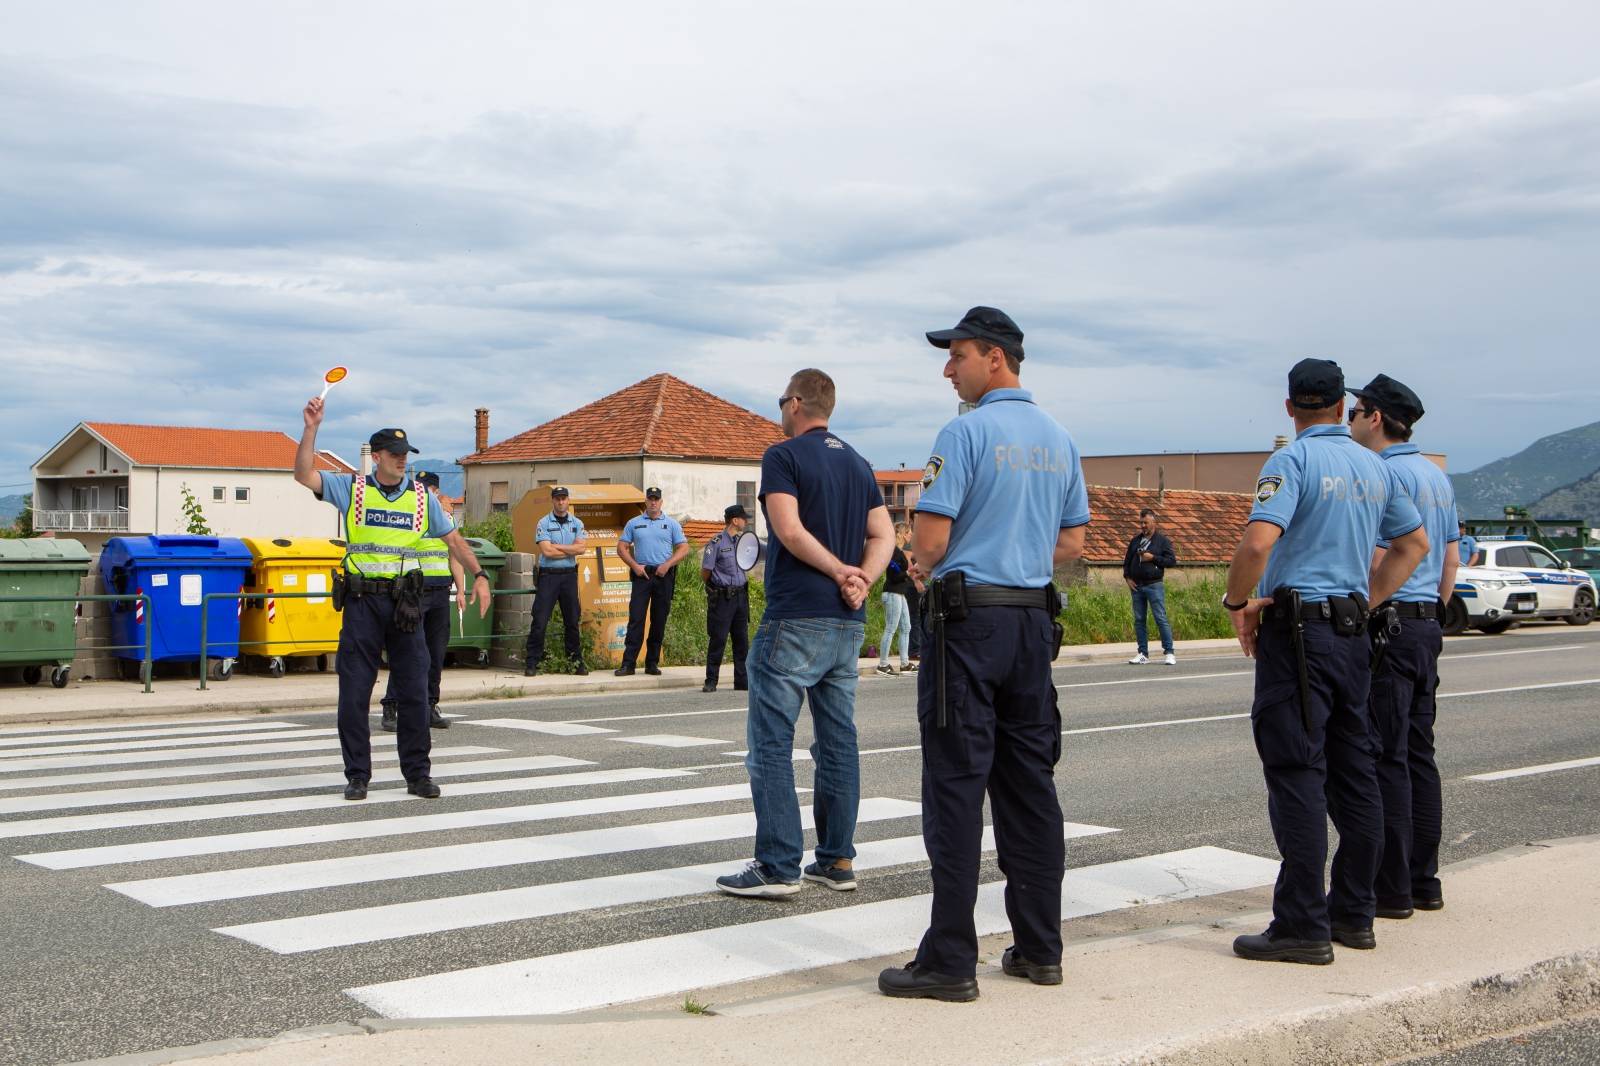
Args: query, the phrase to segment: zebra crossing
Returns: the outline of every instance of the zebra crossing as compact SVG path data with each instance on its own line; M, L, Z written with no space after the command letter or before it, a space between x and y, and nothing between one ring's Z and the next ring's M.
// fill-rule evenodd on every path
M727 904L711 927L677 932L670 923L636 919L695 902L715 903L712 881L748 857L756 828L745 778L729 739L648 732L649 722L615 718L607 729L581 723L486 717L434 749L434 776L449 782L442 802L409 799L380 733L375 737L373 786L365 803L344 802L335 730L294 721L201 719L180 723L34 728L0 733L0 846L29 877L73 879L113 906L186 922L184 935L210 938L268 964L304 968L308 980L327 972L357 1012L397 1018L556 1014L651 998L913 950L927 920L928 895L838 897L822 892L795 897L821 906ZM1062 899L1066 916L1087 915L1268 885L1278 872L1274 861L1219 848L1201 847L1070 870ZM926 868L918 802L869 790L860 802L857 870L889 873ZM480 930L471 962L359 984L363 951ZM527 954L526 935L553 922L588 922L607 930L612 913L634 915L628 939ZM981 887L978 911L979 934L1004 932L1003 882ZM714 744L728 764L635 766L656 751L703 757ZM1115 828L1066 822L1061 829L1068 839L1117 833ZM804 826L815 825L806 787L798 788Z

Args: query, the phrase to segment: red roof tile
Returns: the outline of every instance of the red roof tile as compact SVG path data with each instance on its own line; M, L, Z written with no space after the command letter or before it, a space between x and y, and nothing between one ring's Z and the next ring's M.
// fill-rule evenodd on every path
M878 470L874 471L875 480L879 483L920 483L924 476L924 470L900 470Z
M725 528L725 522L714 520L701 520L687 519L680 523L687 541L696 545L704 544L708 542Z
M297 442L282 432L189 427L175 427L86 422L84 426L102 438L137 465L148 466L235 469L293 470ZM320 470L349 473L354 470L327 452L318 452L316 467Z
M1157 490L1088 486L1092 520L1086 535L1084 561L1091 564L1122 564L1129 540L1138 529L1138 512L1147 506L1160 515L1161 529L1173 543L1180 565L1216 564L1230 561L1255 500L1248 494L1178 490L1169 490L1159 499Z
M780 425L663 372L460 460L462 464L646 455L650 456L758 461L767 447L784 439Z

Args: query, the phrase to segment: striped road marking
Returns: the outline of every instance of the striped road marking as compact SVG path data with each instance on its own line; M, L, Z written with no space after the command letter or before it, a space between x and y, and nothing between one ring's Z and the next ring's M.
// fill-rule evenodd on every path
M540 721L521 719L480 719L464 724L515 729L556 736L569 736L612 733L616 730L574 723Z
M1538 775L1572 769L1600 766L1600 758L1585 758L1544 764L1467 776L1465 780L1482 781L1496 781Z
M152 728L90 731L49 736L17 736L10 734L0 734L0 749L7 749L29 744L61 744L105 740L136 740L155 737L189 735L198 739L208 734L260 732L275 730L306 728L296 723L273 721L256 722L235 722L223 725L165 726Z
M240 742L260 742L263 738L258 732L198 737L187 736L149 739L133 739L94 743L39 746L0 751L0 766L6 760L42 755L71 755L101 752L173 748L197 744L230 744ZM300 739L337 736L337 728L310 729L293 727L289 732L277 734L275 738Z

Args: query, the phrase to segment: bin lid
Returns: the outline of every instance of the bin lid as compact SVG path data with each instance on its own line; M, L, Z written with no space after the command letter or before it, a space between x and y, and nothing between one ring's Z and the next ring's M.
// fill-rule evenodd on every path
M507 553L501 549L491 541L481 538L470 538L464 538L480 561L498 562L502 564Z
M253 558L244 544L238 538L188 535L158 535L110 538L102 552L102 569L127 563L182 564L187 567L222 566L249 566Z
M256 562L292 561L341 562L345 553L344 542L320 538L278 538L249 537L240 539Z
M0 539L0 565L9 568L18 566L30 568L41 566L72 566L87 569L91 555L80 542L72 539L42 538Z

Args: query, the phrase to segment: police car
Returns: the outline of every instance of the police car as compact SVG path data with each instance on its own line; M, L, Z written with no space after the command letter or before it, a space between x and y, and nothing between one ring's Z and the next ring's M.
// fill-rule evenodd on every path
M1450 606L1459 598L1467 609L1471 624L1487 632L1500 632L1521 618L1561 618L1571 625L1586 626L1594 619L1597 597L1596 579L1537 543L1517 538L1495 539L1479 538L1478 545L1483 554L1482 566L1463 568L1458 572L1457 593ZM1453 609L1447 617L1447 630L1457 614ZM1530 590L1534 594L1531 608L1527 603ZM1503 597L1506 602L1499 604L1493 601ZM1489 610L1498 608L1497 613L1490 615Z

